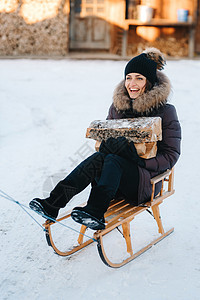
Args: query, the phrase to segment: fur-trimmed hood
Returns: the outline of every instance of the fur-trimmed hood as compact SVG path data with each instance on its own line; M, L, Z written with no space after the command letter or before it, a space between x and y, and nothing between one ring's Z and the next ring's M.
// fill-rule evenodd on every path
M153 88L151 90L146 92L134 100L131 100L125 87L125 82L124 80L120 82L117 86L114 91L113 98L113 104L117 111L121 112L132 109L136 112L141 115L146 115L146 116L154 110L167 103L167 99L171 91L171 84L167 76L163 73L159 71L157 71L157 82Z

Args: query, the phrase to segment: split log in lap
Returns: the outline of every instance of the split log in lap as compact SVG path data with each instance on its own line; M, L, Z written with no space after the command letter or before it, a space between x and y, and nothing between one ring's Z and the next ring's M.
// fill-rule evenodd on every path
M98 148L102 140L106 140L110 137L116 138L120 136L126 137L129 141L133 141L137 150L139 156L148 159L156 156L157 148L157 141L162 140L161 117L140 117L142 118L126 119L102 120L97 120L92 122L87 130L86 135L87 138L91 138L97 141L96 150Z

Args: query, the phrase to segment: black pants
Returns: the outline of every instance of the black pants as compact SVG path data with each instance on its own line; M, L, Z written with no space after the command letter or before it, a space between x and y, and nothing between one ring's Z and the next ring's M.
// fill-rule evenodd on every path
M73 196L77 194L83 190L91 183L91 184L99 187L99 189L104 188L106 191L108 199L113 199L117 195L123 196L130 202L137 205L137 198L139 179L138 167L135 163L125 159L117 155L111 154L106 155L99 152L97 152L90 156L77 166L64 180L60 181L50 195L49 204L60 208L65 206L70 200Z

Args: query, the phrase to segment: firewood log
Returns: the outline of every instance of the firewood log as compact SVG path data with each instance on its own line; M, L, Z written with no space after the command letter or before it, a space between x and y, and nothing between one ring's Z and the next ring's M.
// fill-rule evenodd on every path
M139 156L148 159L156 156L157 148L157 141L162 140L161 117L140 117L142 118L128 119L101 120L96 120L91 123L87 129L86 136L87 138L91 138L97 141L96 146L97 151L102 140L106 140L110 137L116 138L120 136L126 137L128 141L133 141L137 150Z

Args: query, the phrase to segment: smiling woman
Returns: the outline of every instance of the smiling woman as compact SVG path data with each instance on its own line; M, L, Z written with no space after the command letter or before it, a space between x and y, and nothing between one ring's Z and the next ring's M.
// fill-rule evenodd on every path
M143 75L136 73L128 73L130 74L126 75L125 84L125 86L131 99L135 99L145 91L146 85L146 79Z
M84 190L88 185L92 185L91 191L85 207L75 207L70 214L73 220L86 226L94 230L104 229L106 225L104 216L109 206L112 199L118 200L122 197L131 204L139 205L150 200L152 191L151 178L173 167L179 158L180 152L181 129L174 106L167 103L167 99L170 93L171 86L167 76L158 71L162 69L165 61L161 52L158 49L152 48L133 58L127 64L125 68L125 79L119 84L114 92L113 102L111 105L107 119L117 119L136 118L144 116L151 117L160 117L162 120L162 140L158 142L158 150L155 158L145 159L139 156L133 142L122 136L116 138L112 137L102 141L100 146L99 151L90 156L83 161L65 178L58 183L56 187L52 190L49 197L45 199L35 198L29 204L32 209L46 218L50 217L56 219L61 208L65 207L68 202L77 194ZM158 183L155 188L155 196L161 189L161 184ZM151 88L146 90L147 81L151 82Z

